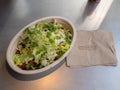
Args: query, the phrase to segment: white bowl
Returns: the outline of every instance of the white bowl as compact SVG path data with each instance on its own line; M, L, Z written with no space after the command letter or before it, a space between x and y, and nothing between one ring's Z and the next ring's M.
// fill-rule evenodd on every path
M29 24L19 31L14 37L10 43L8 47L6 56L7 58L7 62L11 69L12 69L16 72L20 74L28 75L37 74L48 70L61 62L68 54L72 48L76 38L76 30L73 24L67 19L62 17L56 16L49 16L51 17L47 17L39 19ZM23 32L26 28L35 24L39 22L43 22L44 21L49 22L53 20L56 19L57 21L58 22L65 25L66 27L71 29L72 31L73 36L71 45L70 47L63 56L51 64L43 68L35 70L23 70L19 68L19 67L15 65L12 59L12 57L15 53L18 40L19 40L19 36L21 36Z

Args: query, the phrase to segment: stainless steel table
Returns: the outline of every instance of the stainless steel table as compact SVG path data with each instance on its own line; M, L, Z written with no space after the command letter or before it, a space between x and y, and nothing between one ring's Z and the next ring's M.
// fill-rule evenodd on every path
M110 9L100 27L100 29L110 31L113 33L116 51L118 62L118 66L114 67L108 66L96 66L77 68L71 69L69 68L64 64L59 68L50 74L42 78L37 79L33 80L21 80L17 79L10 74L6 68L6 50L10 41L17 32L23 27L29 23L35 20L43 17L48 16L54 15L63 16L71 20L75 25L77 27L83 22L78 20L82 19L79 15L80 11L79 10L79 4L81 0L0 0L0 90L120 90L120 62L119 64L120 58L120 29L120 0L114 0L114 1Z

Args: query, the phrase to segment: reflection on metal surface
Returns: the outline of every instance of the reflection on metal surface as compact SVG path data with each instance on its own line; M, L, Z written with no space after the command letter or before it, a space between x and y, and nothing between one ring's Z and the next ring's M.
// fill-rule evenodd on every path
M107 13L113 1L114 0L100 0L102 1L98 4L92 4L88 3L86 6L87 8L85 10L85 14L83 14L84 18L84 20L80 27L80 29L85 30L95 30L99 28Z
M57 73L57 75L50 75L42 79L40 85L41 83L41 87L47 87L45 86L49 87L54 85L53 84L57 83L58 79L57 81L58 77L59 79L60 73Z
M15 12L16 15L17 13L18 18L25 18L23 17L27 16L28 12L28 5L26 1L27 0L16 0L15 3L15 8L14 6Z

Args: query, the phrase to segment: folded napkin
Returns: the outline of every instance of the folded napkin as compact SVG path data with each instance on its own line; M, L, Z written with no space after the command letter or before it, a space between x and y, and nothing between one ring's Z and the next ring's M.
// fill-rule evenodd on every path
M73 67L76 66L83 66L100 65L110 65L114 66L117 65L117 61L116 56L114 45L112 34L111 32L106 31L102 30L98 30L90 31L79 30L78 32L77 30L77 36L75 44L70 53L67 57L67 66Z

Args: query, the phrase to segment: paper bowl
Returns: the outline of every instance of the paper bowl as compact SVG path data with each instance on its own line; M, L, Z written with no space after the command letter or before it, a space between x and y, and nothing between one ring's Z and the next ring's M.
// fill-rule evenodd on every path
M54 67L62 61L68 54L72 48L74 44L76 37L76 30L73 24L67 19L62 17L56 16L50 16L52 17L47 17L39 19L35 21L34 21L23 28L17 33L11 41L8 47L6 56L8 65L9 65L12 70L20 74L28 75L37 74L44 72ZM12 56L15 54L16 48L19 38L22 34L24 30L30 26L31 26L39 22L51 22L53 20L56 19L58 23L64 24L65 26L66 27L71 29L72 31L73 36L72 38L72 42L70 46L70 47L63 56L51 64L43 68L34 70L23 70L16 65L15 64L12 59Z

